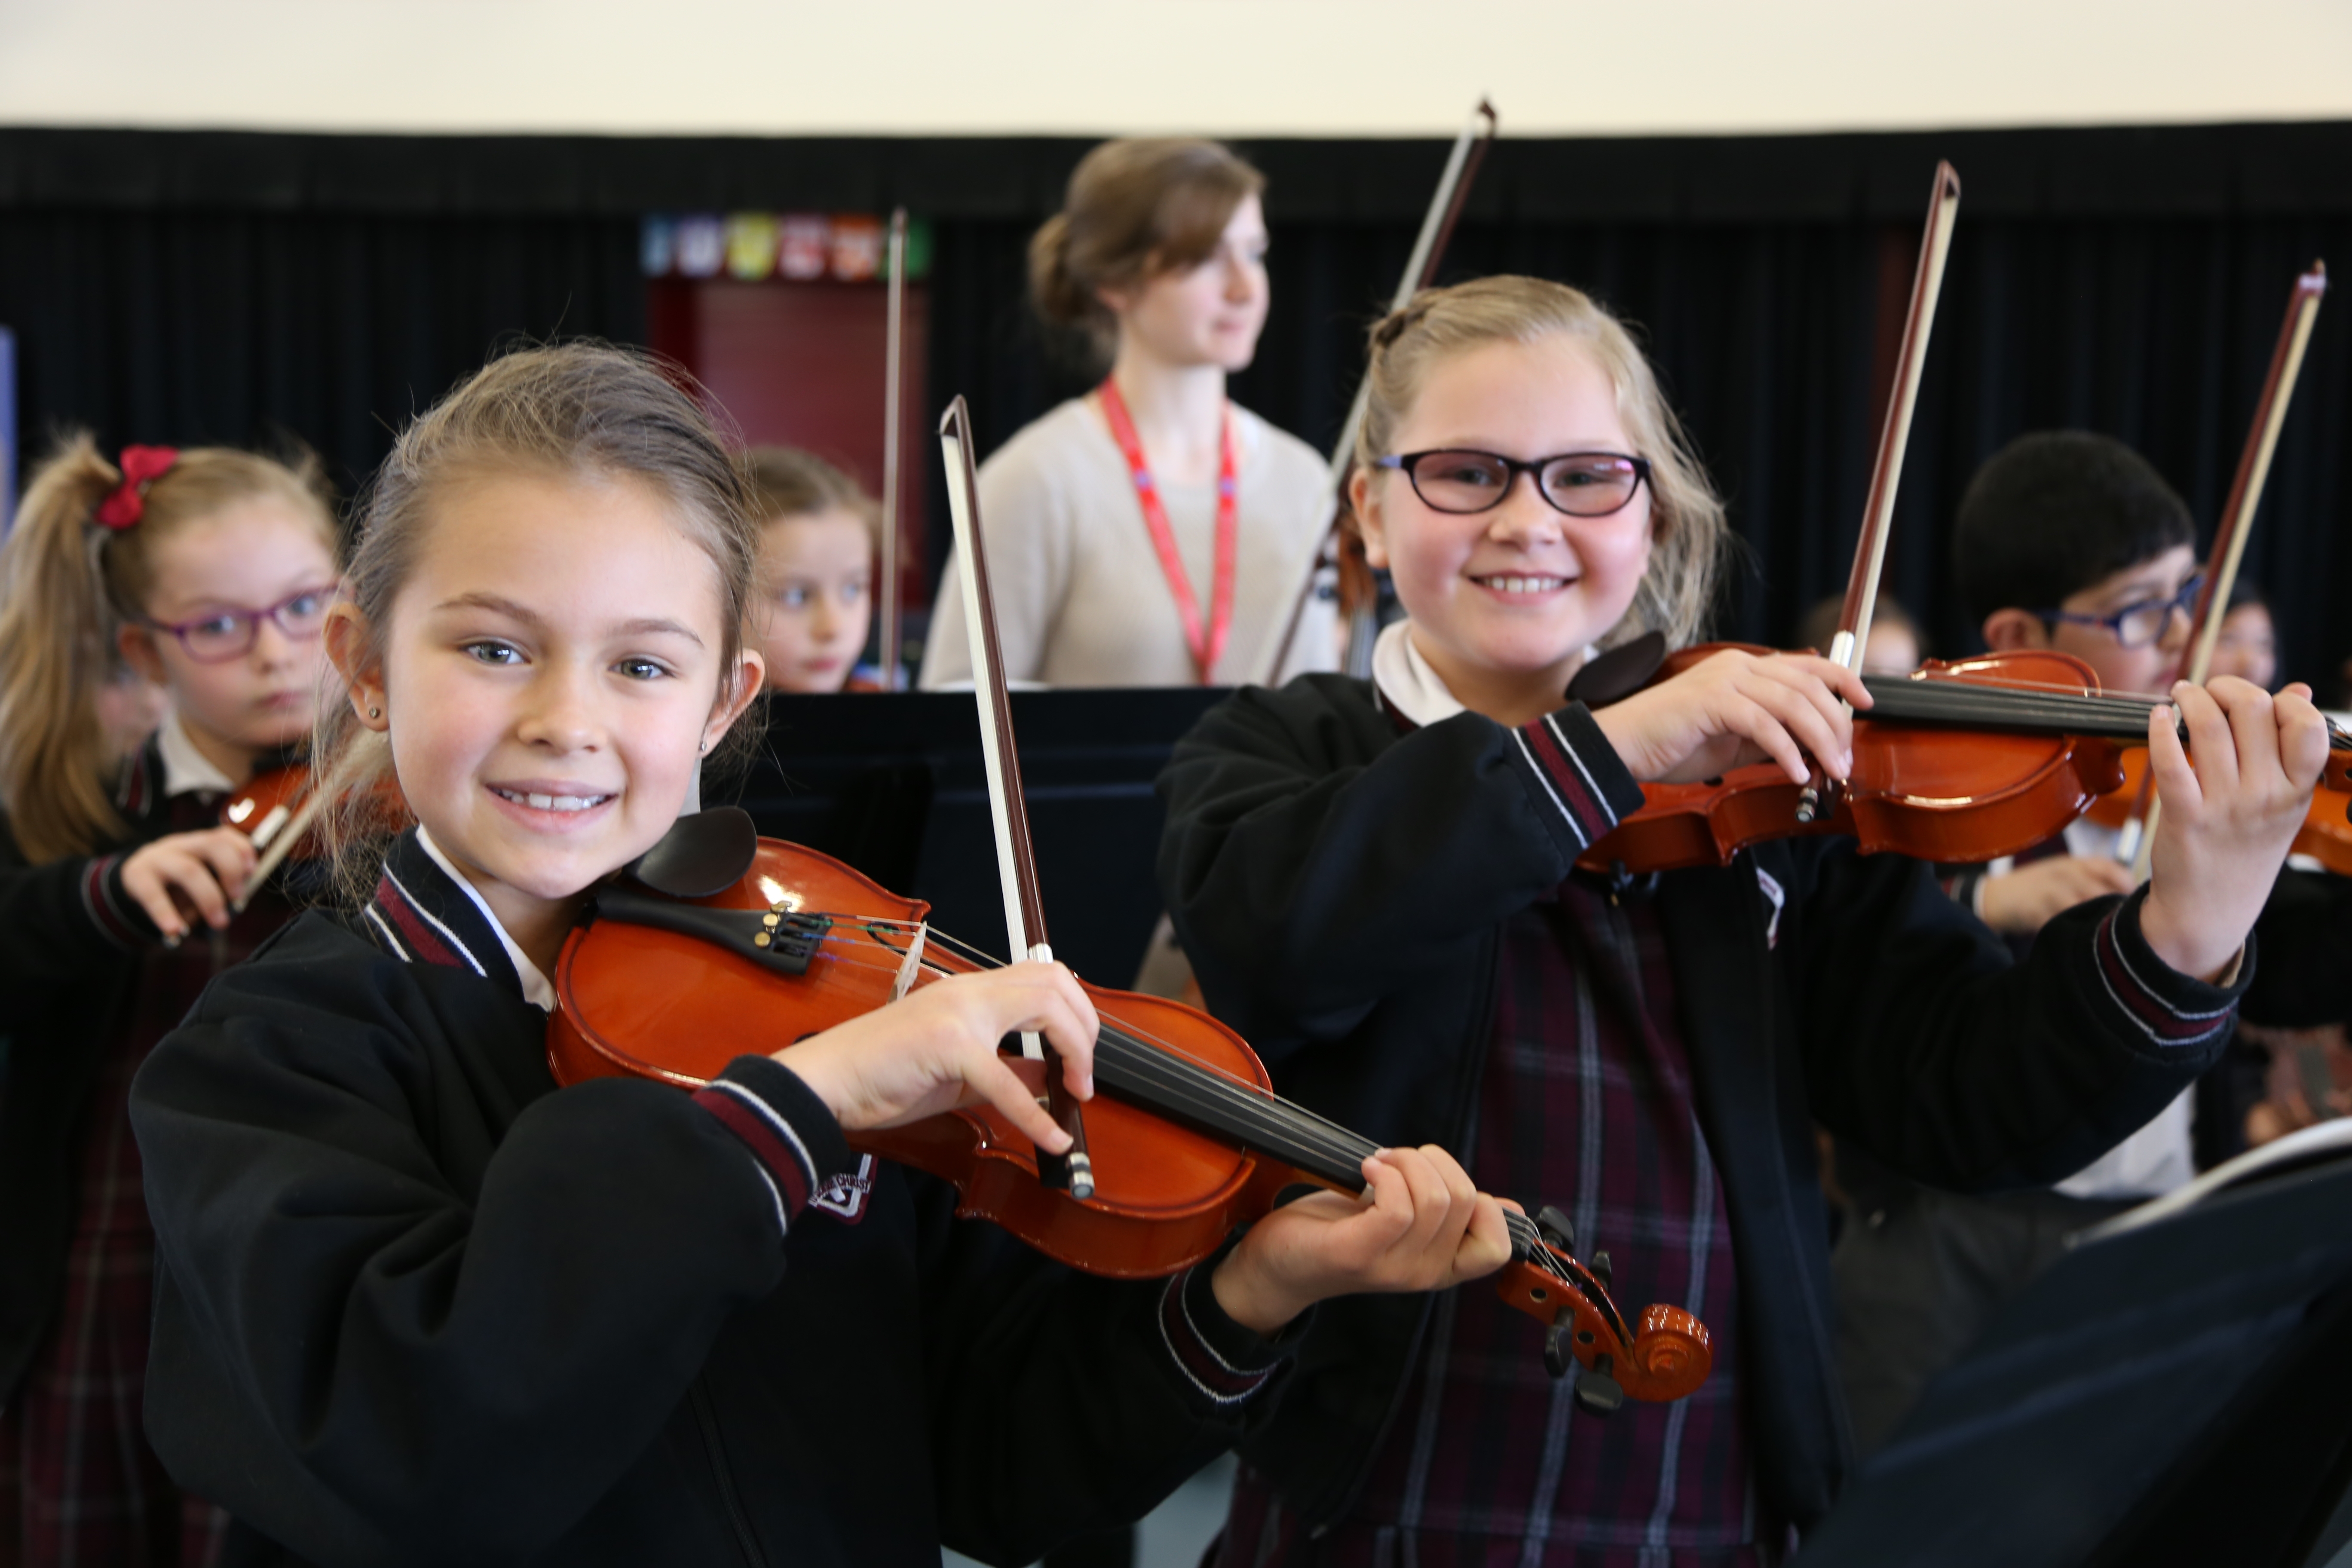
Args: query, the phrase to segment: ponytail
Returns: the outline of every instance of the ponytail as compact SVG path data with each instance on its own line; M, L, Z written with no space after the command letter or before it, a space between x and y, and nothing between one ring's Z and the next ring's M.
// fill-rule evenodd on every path
M309 521L331 557L337 546L334 515L315 458L302 452L289 463L232 448L126 447L125 472L105 460L87 433L69 437L34 477L0 554L0 804L21 852L34 864L97 852L128 832L110 795L112 759L98 713L98 690L113 668L118 627L142 620L157 587L157 546L179 528L244 500L274 497Z
M1028 247L1028 274L1033 300L1042 318L1058 326L1082 326L1096 318L1101 308L1097 299L1076 277L1070 265L1071 223L1067 213L1055 213L1033 236Z
M1108 141L1089 152L1072 173L1063 207L1032 237L1028 256L1032 299L1042 318L1056 327L1083 329L1105 350L1116 343L1116 319L1101 299L1102 289L1131 288L1208 259L1241 202L1263 193L1265 179L1258 171L1223 144L1190 137Z
M95 698L110 668L114 616L108 602L101 556L110 537L93 515L122 479L85 434L68 438L28 486L11 532L0 551L0 799L21 853L33 864L93 852L126 831L107 788L108 754Z

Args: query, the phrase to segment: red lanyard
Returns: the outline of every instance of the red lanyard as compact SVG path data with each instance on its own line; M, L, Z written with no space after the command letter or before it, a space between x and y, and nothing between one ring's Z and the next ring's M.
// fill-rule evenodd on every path
M1130 416L1113 381L1107 378L1098 390L1106 419L1130 470L1145 521L1185 631L1201 683L1207 684L1226 642L1232 619L1237 546L1237 480L1233 424L1229 416L1223 420L1214 542L1212 610L1205 630L1160 493L1150 471Z

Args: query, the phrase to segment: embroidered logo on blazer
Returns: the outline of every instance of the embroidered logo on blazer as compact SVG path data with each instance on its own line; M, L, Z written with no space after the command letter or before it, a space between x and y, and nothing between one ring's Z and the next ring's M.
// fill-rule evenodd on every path
M836 1177L809 1201L809 1208L832 1215L845 1224L854 1225L862 1221L872 1193L875 1155L866 1154L861 1156L856 1172Z

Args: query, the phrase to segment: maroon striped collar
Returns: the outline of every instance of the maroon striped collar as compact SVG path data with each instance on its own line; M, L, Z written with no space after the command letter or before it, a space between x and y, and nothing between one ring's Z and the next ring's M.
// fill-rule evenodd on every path
M402 833L387 852L375 893L360 912L368 935L389 953L406 962L468 970L525 998L524 984L497 930L469 892L458 887L418 840L416 828Z

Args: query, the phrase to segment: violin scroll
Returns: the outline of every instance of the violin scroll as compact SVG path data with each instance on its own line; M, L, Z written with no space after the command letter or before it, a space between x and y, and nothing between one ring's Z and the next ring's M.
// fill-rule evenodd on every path
M1570 1255L1573 1230L1557 1209L1546 1207L1533 1221L1517 1213L1508 1216L1516 1257L1496 1278L1497 1293L1505 1302L1547 1326L1543 1355L1553 1377L1566 1376L1571 1358L1585 1367L1576 1395L1587 1412L1601 1415L1619 1407L1627 1395L1648 1403L1681 1399L1703 1384L1712 1370L1711 1333L1696 1317L1681 1308L1653 1303L1631 1328L1608 1293L1608 1255L1594 1253L1589 1267Z

